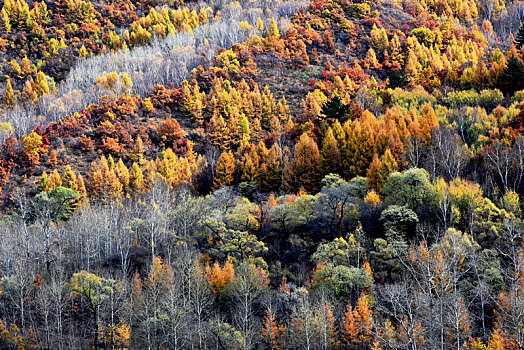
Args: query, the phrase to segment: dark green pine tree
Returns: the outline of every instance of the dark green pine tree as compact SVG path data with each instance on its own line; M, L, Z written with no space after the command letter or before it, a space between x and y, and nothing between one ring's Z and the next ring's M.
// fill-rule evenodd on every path
M522 22L519 30L515 37L514 42L515 46L519 51L523 44L524 46L524 22Z
M349 111L348 105L344 104L339 96L335 95L329 100L324 103L322 107L321 112L329 119L333 119L344 120L347 118L347 114Z
M501 80L501 87L504 92L512 94L516 91L524 89L524 66L520 60L516 57L509 58Z

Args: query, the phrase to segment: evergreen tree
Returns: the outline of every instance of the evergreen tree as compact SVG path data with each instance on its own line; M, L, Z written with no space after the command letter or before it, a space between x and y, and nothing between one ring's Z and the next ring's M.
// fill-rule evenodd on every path
M520 60L515 56L513 56L508 59L506 68L505 68L501 78L501 90L505 92L511 94L515 92L524 88L524 66Z
M331 99L327 101L322 105L321 112L322 114L326 115L326 118L330 118L335 119L342 120L346 119L348 111L348 106L344 104L339 96L335 94Z
M520 49L524 43L524 22L521 22L521 26L519 30L514 39L514 44L516 47L516 48L520 50Z

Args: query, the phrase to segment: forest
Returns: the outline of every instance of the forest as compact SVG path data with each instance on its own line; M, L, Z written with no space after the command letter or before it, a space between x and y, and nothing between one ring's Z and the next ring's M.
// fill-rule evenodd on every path
M289 350L294 349L511 350L524 349L524 206L519 197L524 194L524 3L517 0L254 0L200 2L193 0L0 0L0 333L0 349L146 349Z

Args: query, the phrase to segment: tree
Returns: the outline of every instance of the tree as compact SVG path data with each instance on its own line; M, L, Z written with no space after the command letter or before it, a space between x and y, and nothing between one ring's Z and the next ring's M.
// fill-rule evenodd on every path
M363 346L367 346L371 343L373 331L373 321L371 311L369 307L370 296L363 293L359 296L355 309L348 303L344 317L342 327L345 343Z
M407 249L408 235L416 231L416 224L420 221L414 211L408 208L395 205L392 205L382 212L380 219L383 223L386 237L389 243L401 251Z
M62 186L62 180L59 173L58 174L58 170L55 169L51 175L46 182L46 184L45 191L48 192L53 189Z
M246 350L251 349L256 342L256 333L260 326L256 324L256 319L254 316L257 312L256 303L262 296L269 283L267 272L263 269L254 265L254 264L246 261L240 264L235 271L235 279L227 286L227 293L233 303L233 318L238 326L243 338L242 349Z
M110 163L103 155L98 163L94 162L92 164L89 176L89 192L96 198L102 200L119 197L122 193L123 187L118 178L115 172L114 165L110 168Z
M321 113L325 115L327 119L328 118L338 120L345 120L349 111L349 107L343 103L341 99L338 95L334 95L331 99L325 102L322 106Z
M367 183L369 188L374 190L377 193L381 193L383 184L383 180L380 171L381 162L380 162L378 154L375 154L367 172Z
M208 264L206 267L205 276L207 280L211 287L212 292L217 295L221 295L221 294L225 289L233 280L235 277L235 272L231 257L228 256L222 268L216 260L212 268Z
M277 323L273 311L268 307L263 323L262 330L263 339L268 346L272 350L279 350L285 334L285 328Z
M326 176L322 182L326 185L322 187L320 194L318 196L318 204L320 208L330 214L335 231L341 234L344 228L344 220L352 205L355 201L356 193L356 185L352 183L348 183L340 178L338 175L331 174Z
M33 82L31 76L26 82L24 86L24 88L21 95L21 101L25 103L34 103L37 101L38 97L34 90L33 91L32 82Z
M49 164L51 167L55 167L56 166L58 161L56 151L52 150L49 154L49 158L48 160Z
M39 180L37 184L37 191L39 192L46 191L47 189L48 180L48 176L47 172L44 171Z
M235 262L240 262L246 260L255 261L265 266L264 260L259 256L268 250L264 242L260 241L256 235L250 233L246 230L235 229L227 227L225 223L216 219L209 219L204 222L205 227L212 232L213 238L218 249L222 256L229 255L233 258ZM241 221L243 224L250 219Z
M217 189L224 186L228 186L232 184L234 179L233 178L233 174L235 170L235 161L233 153L229 151L230 152L223 152L220 156L215 172L215 177L213 183L213 188Z
M397 172L398 168L398 165L390 150L388 149L387 148L382 158L381 163L379 169L380 176L383 184L389 177L391 173Z
M274 18L272 18L268 29L267 36L269 38L277 38L277 40L280 36L278 28L276 22Z
M76 190L80 197L82 199L86 198L87 194L86 188L85 185L83 178L80 174L77 178L76 185Z
M6 84L3 101L3 104L9 108L10 109L14 108L16 101L12 85L10 80L8 80Z
M62 178L62 186L76 191L77 189L77 178L75 174L69 165L66 168L66 169Z
M329 349L337 346L337 335L335 327L335 318L333 314L333 307L329 301L323 295L320 302L315 311L315 316L318 321L320 330L320 343L321 349Z
M47 79L45 75L42 71L38 71L37 78L35 84L35 91L37 95L37 96L48 95L50 91L49 86Z
M295 147L294 156L289 168L285 175L287 186L292 189L297 190L302 186L307 190L311 192L315 192L318 191L320 183L320 153L316 142L305 133L303 133Z
M524 22L521 22L521 25L514 39L514 44L518 51L524 44Z
M130 177L129 172L127 168L124 164L122 160L120 158L115 167L115 173L119 181L122 185L122 187L124 191L128 191L129 187Z
M99 336L98 332L101 325L100 322L100 305L109 297L107 296L113 292L111 287L113 280L105 279L86 271L83 271L76 273L71 277L70 286L74 296L80 296L81 299L85 301L89 309L93 316L93 344L96 350L98 347Z
M262 148L266 150L261 152L267 156L261 157L260 166L260 175L258 179L261 187L264 190L271 191L275 191L279 189L282 183L282 178L283 174L282 170L283 156L283 151L277 142L275 142L269 151L269 154L267 154L267 148L265 148L265 144L262 141L259 145L259 150Z
M6 33L10 33L11 31L11 25L9 16L6 10L6 7L4 6L1 11L0 14L0 30Z
M334 173L332 174L340 173L340 151L337 144L337 141L334 136L331 127L326 132L322 145L322 150L320 154L320 158L321 164L320 163L321 174L323 177L329 174Z
M158 132L161 138L161 145L165 147L174 147L178 144L176 143L185 136L185 132L181 128L177 120L175 119L167 118L158 128Z
M32 131L31 134L22 138L22 143L24 144L23 155L28 161L31 167L33 167L39 164L40 154L47 152L47 148L44 144L41 136L34 131Z
M130 174L129 175L129 189L131 193L138 193L143 189L144 181L143 175L142 171L139 166L138 163L133 163Z
M36 220L41 227L45 238L45 260L47 272L50 270L51 258L51 245L50 236L53 229L53 225L59 220L67 219L72 211L75 209L75 204L79 197L76 191L62 187L52 188L49 192L41 192L35 196L33 207Z
M397 172L390 175L388 180L384 185L384 194L386 197L386 202L390 204L404 205L416 212L432 201L435 195L434 189L429 180L429 175L426 170L413 168L400 173Z
M524 66L517 56L511 56L508 60L505 68L502 75L501 80L501 90L507 93L511 94L515 92L524 88Z

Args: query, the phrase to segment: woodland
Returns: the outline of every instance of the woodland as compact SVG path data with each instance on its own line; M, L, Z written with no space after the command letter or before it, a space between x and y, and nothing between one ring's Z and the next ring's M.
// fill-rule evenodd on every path
M0 349L172 349L277 350L298 349L515 350L524 348L524 204L520 200L524 185L524 2L517 0L217 0L207 2L189 0L0 0Z

